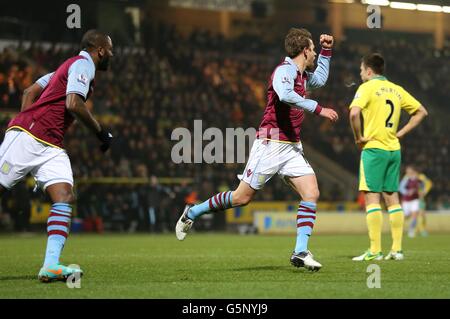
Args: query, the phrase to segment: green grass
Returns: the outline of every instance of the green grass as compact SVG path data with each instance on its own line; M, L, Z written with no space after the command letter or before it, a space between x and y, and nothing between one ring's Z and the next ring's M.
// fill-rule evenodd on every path
M42 261L47 237L43 235L27 237L17 235L0 235L0 298L276 298L450 298L450 235L431 235L426 238L404 239L405 260L400 262L390 261L375 262L381 266L381 289L367 289L367 263L352 262L350 257L363 252L368 243L367 236L357 235L318 235L311 237L310 248L315 256L324 266L321 271L314 273L292 267L288 262L295 238L285 236L245 236L226 234L207 234L193 233L183 242L178 242L173 235L71 235L64 251L62 262L79 264L85 272L80 289L69 289L61 282L42 284L36 278ZM384 235L385 254L391 239Z

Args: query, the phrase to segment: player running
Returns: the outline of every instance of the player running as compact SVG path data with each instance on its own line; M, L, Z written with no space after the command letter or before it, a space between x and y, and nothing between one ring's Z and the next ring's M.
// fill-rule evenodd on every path
M288 55L281 64L276 67L270 79L267 93L268 101L256 139L252 147L247 164L242 175L238 176L241 181L236 190L219 193L202 203L194 206L187 204L176 226L176 235L179 240L183 240L196 219L201 215L234 207L247 205L258 191L277 173L293 187L302 199L299 205L297 219L297 240L294 251L291 257L291 262L294 266L316 271L323 266L314 259L308 248L308 243L316 218L316 205L319 195L319 190L315 174L312 168L305 158L300 138L300 132L305 110L328 119L334 122L339 118L334 110L320 106L316 101L305 98L306 90L324 86L328 78L333 42L333 36L323 34L319 37L322 48L318 60L318 66L314 72L308 72L313 69L316 55L315 48L310 32L305 29L291 28L285 38L285 49Z
M380 194L382 194L388 210L393 241L391 250L385 259L400 260L404 258L402 250L402 238L404 219L404 214L398 196L401 159L400 140L419 124L428 113L426 109L419 102L400 86L388 81L384 74L384 58L376 52L363 57L360 67L361 73L361 78L364 83L360 85L350 106L350 122L356 143L362 150L361 155L359 177L359 190L365 192L366 215L370 241L370 248L363 254L352 259L358 261L382 260L383 256L381 249L382 212L380 204ZM408 123L397 132L402 109L407 111L411 116ZM361 113L364 121L364 136L362 132L360 118Z
M85 103L93 91L95 74L96 70L104 71L108 69L110 59L113 55L111 38L105 34L96 30L90 30L84 34L81 44L82 50L78 55L70 58L58 67L56 71L41 78L24 92L21 112L9 122L5 136L0 148L0 195L11 188L29 173L33 175L39 187L50 196L52 204L47 224L48 239L44 263L38 275L39 280L46 282L57 280L65 280L69 276L77 272L82 275L82 270L61 265L59 259L68 235L72 208L74 200L72 171L69 158L63 146L64 134L76 118L80 121L98 137L101 142L101 149L104 153L110 146L112 135L103 129L88 109Z

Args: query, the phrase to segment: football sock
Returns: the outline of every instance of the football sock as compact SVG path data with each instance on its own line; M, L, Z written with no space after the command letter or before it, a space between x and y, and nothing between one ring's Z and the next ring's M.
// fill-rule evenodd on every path
M404 218L404 214L401 206L399 204L388 207L389 216L391 228L392 240L392 248L391 250L396 252L402 250L402 240L403 232Z
M59 258L65 243L67 237L69 232L69 227L72 209L71 204L61 203L56 203L52 205L50 213L47 224L47 230L48 236L46 252L44 263L44 267L55 264L59 264Z
M301 201L299 205L297 217L297 236L295 249L295 253L299 253L308 250L308 242L314 226L316 217L316 203L311 202Z
M417 223L418 216L414 216L416 217L412 217L409 227L409 231L411 234L415 234Z
M422 213L420 213L418 217L417 228L418 232L422 233L423 232L426 230L426 222L425 215Z
M366 211L367 213L366 218L368 229L370 241L370 250L371 254L376 254L381 252L381 240L382 218L383 218L380 204L371 204L366 206Z
M225 210L232 207L232 191L228 191L226 192L222 192L217 194L200 204L191 207L187 215L190 219L194 220L201 215L221 210Z

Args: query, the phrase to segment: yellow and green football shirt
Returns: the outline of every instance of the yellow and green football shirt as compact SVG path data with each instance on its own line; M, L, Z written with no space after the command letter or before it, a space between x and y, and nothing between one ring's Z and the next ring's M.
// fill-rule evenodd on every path
M364 149L374 148L392 151L400 149L400 144L396 135L400 119L401 112L402 108L410 114L412 114L417 111L421 105L416 99L400 86L389 81L383 76L377 76L364 83L359 87L349 108L356 107L361 108L364 122L364 129L363 136L371 140L364 145Z

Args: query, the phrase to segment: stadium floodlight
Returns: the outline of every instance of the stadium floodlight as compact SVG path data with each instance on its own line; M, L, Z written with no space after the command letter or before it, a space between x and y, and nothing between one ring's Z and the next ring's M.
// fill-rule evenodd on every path
M423 11L438 12L442 12L443 10L443 8L441 6L437 5L418 4L417 4L417 10Z
M443 12L448 13L450 13L450 6L443 6Z
M412 10L416 10L417 9L417 5L413 3L399 2L391 2L390 5L391 8L398 9Z
M383 6L388 6L390 2L391 1L385 0L362 0L362 4L374 5Z
M354 0L330 0L331 3L337 3L350 4L354 3Z

